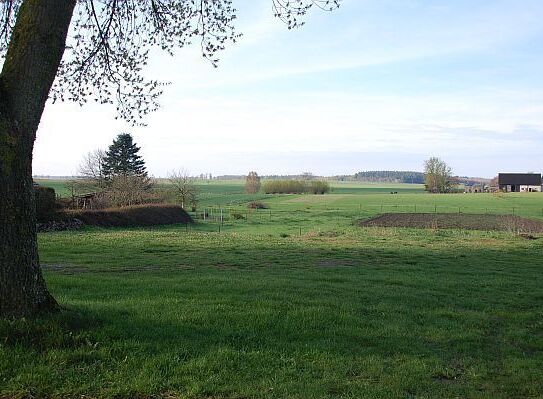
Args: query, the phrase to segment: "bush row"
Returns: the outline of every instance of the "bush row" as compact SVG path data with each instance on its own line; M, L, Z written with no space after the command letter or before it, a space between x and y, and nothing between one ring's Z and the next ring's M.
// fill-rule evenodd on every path
M269 180L264 182L263 189L266 194L301 194L305 193L314 194L321 194L328 193L330 189L329 183L323 180L311 180L307 181L301 180Z

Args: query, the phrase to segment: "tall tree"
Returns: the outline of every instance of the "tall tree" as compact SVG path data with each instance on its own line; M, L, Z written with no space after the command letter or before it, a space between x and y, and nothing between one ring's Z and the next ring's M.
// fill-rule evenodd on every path
M427 191L434 193L446 193L450 191L453 184L452 173L452 169L443 161L440 158L432 157L425 161L425 186Z
M203 54L214 65L218 63L217 52L224 49L228 42L235 42L239 36L234 30L235 12L232 0L150 0L132 1L110 0L4 0L0 2L0 51L5 57L0 77L0 316L21 316L56 308L56 303L47 290L39 267L32 181L32 153L37 130L48 96L54 100L70 100L83 104L90 98L102 103L116 103L119 116L133 124L140 123L140 118L158 107L157 99L162 90L161 82L144 79L143 66L147 64L151 47L158 47L172 54L174 50L190 43L192 39L199 38ZM289 28L299 26L301 17L314 5L326 10L331 10L339 5L339 0L272 0L275 16L287 23ZM70 24L73 33L68 39Z
M76 1L38 0L28 0L21 5L0 76L0 315L18 316L56 308L56 302L47 290L39 266L36 234L36 219L32 179L32 151L37 130L43 110L62 58L69 24Z
M105 155L103 162L103 173L105 178L112 178L118 176L126 177L131 176L146 177L147 175L144 159L139 155L140 148L138 147L129 133L121 133L113 141Z

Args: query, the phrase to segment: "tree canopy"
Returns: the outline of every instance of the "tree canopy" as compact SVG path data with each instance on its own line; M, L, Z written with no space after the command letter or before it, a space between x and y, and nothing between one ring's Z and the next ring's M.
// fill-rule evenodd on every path
M112 104L116 106L118 116L133 124L140 124L143 117L159 107L158 99L167 83L146 77L143 71L148 62L153 48L161 49L172 56L175 51L195 42L199 43L203 57L216 67L219 62L219 53L230 43L235 43L241 36L236 29L237 10L234 5L235 0L77 0L62 60L50 94L53 101L73 101L81 105L89 101ZM271 0L273 14L291 29L303 25L303 18L313 6L328 12L340 6L341 0ZM22 0L5 0L0 3L0 54L4 53L10 43L11 35Z
M432 157L425 161L425 186L427 191L434 193L445 193L450 192L453 184L452 175L452 169L442 160L436 157Z
M129 176L146 177L147 175L144 159L139 154L140 149L133 140L133 137L128 133L120 133L113 141L108 150L107 150L103 159L103 174L107 180L108 179L119 176L125 177Z

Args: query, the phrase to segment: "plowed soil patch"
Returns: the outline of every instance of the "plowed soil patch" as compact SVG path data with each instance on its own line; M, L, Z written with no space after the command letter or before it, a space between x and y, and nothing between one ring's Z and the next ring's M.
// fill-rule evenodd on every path
M364 220L360 222L360 226L391 227L422 228L431 229L455 229L508 231L518 233L543 233L543 221L530 219L509 215L462 214L442 213L386 213L370 219Z

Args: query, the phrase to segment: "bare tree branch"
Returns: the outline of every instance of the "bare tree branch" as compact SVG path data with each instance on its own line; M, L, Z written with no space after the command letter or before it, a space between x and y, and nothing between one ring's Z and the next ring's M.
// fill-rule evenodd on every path
M144 77L143 70L148 62L151 49L158 48L171 55L177 50L191 44L193 40L199 41L203 57L216 67L219 61L218 54L230 43L234 43L242 36L235 30L236 11L231 0L78 0L64 57L49 98L54 101L72 101L82 105L89 100L104 104L115 104L118 116L135 125L141 123L143 117L159 107L158 100L166 83ZM274 15L292 29L303 25L303 18L312 7L331 12L340 5L341 0L271 0ZM0 0L0 53L5 54L19 6L23 0Z

